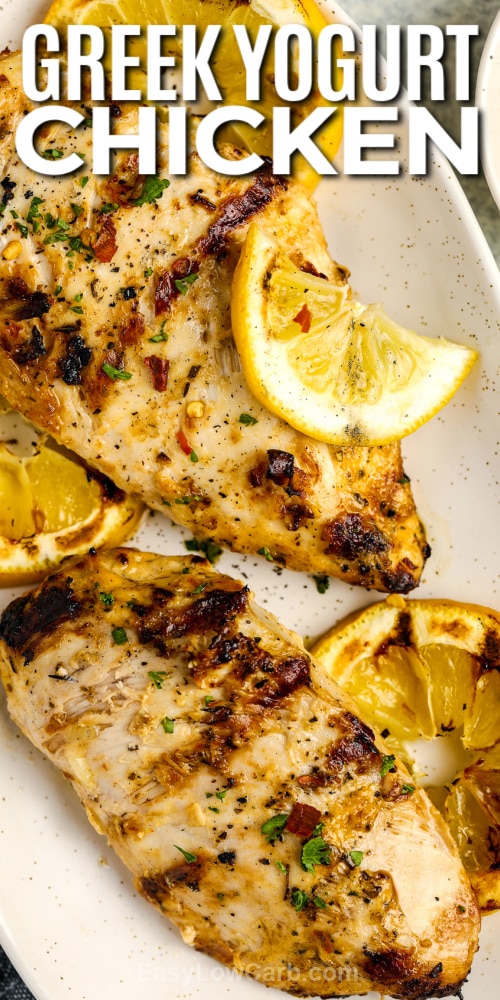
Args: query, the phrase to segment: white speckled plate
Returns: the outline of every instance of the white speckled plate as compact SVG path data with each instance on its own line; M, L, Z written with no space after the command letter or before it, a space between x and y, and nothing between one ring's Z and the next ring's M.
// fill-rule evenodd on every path
M383 300L394 318L425 333L450 337L479 348L482 358L452 403L438 417L404 442L405 462L433 549L418 596L446 597L500 607L499 457L500 419L498 414L500 279L485 240L455 178L442 160L436 161L427 179L341 178L322 183L318 191L319 207L333 255L351 268L353 286L365 301ZM1 696L0 731L0 940L38 1000L179 1000L203 995L206 1000L263 1000L271 995L260 985L238 978L212 961L188 950L173 927L133 892L128 874L89 826L68 784L9 723ZM318 635L342 616L372 601L377 596L333 581L326 595L320 597L310 576L279 572L261 559L243 559L227 553L220 562L221 568L249 579L259 601L304 635ZM490 1000L497 995L500 964L493 951L500 920L498 914L486 920L471 977L464 989L464 1000ZM18 44L23 28L43 15L47 5L41 0L4 0L0 10L1 46ZM183 552L183 533L158 514L149 517L135 540L141 546L167 553ZM1 592L0 608L14 595Z
M486 179L498 207L500 208L500 10L490 30L482 55L478 74L476 92L476 105L480 109L482 118L481 129L481 159Z

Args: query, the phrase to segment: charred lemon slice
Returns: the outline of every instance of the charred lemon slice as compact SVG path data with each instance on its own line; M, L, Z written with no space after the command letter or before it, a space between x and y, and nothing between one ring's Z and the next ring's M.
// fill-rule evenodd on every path
M109 480L95 473L68 451L57 446L53 440L39 433L20 416L8 411L8 405L0 402L0 586L13 586L37 580L57 565L64 557L84 553L92 547L109 547L120 543L131 536L137 527L144 509L143 505L116 488Z
M500 614L483 607L436 600L405 600L401 597L391 597L386 601L375 604L343 621L314 645L312 652L324 669L354 697L367 720L383 734L389 747L417 773L414 761L415 739L445 738L448 733L459 733L462 750L470 762L441 789L429 788L433 798L442 808L484 912L500 909Z

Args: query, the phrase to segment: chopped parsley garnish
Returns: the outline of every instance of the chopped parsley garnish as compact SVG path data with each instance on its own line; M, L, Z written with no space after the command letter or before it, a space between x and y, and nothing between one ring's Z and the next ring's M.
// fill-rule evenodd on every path
M195 595L199 594L206 588L207 584L205 581L204 583L200 583L195 589L192 594Z
M52 148L44 151L42 155L44 159L59 159L63 157L64 153L58 149Z
M197 856L190 852L186 851L177 845L173 845L183 856L187 863L193 863L197 861Z
M114 597L112 593L100 592L100 599L102 603L106 606L110 606L114 604Z
M276 861L275 864L278 869L281 873L286 874L287 872L287 866L286 866L280 861Z
M62 291L62 287L61 285L57 285L54 291L54 293L57 297Z
M44 199L35 196L32 198L26 219L27 219L27 222L32 222L36 219L42 218L39 206L44 203Z
M87 176L85 176L80 179L79 183L82 188L84 188L87 184L88 183L90 178Z
M221 555L223 551L216 543L211 540L201 540L193 538L184 542L185 546L188 551L199 551L203 552L210 563L214 564Z
M291 898L291 902L297 912L302 911L306 907L310 900L309 895L303 890L296 888L292 890Z
M174 721L170 718L166 717L161 720L161 724L166 734L172 734L174 731Z
M181 294L186 295L189 289L189 285L193 284L198 278L197 274L193 273L188 275L181 279L175 279L174 282L176 288Z
M246 426L251 426L255 425L258 421L255 417L247 413L242 413L239 418L239 423L240 423Z
M23 238L27 238L29 234L29 231L27 226L17 221L16 226L20 234Z
M227 795L228 789L224 789L226 790L222 790L215 793L216 797L222 802L223 802L226 795Z
M381 776L383 777L389 773L393 768L395 764L395 757L392 753L391 755L384 755L382 758L382 762L381 766L380 771Z
M220 814L220 809L214 806L208 806L209 811L212 811L217 814Z
M83 293L80 293L75 296L73 301L76 302L81 302L83 298Z
M147 278L151 277L153 273L153 268L149 267L148 268L144 270L144 277Z
M161 198L165 189L168 188L170 183L168 179L161 179L156 176L147 176L142 192L139 198L134 201L135 206L141 206L147 203L152 205L156 200Z
M71 207L75 215L75 217L78 217L82 215L84 211L84 207L75 203L71 203Z
M409 795L413 794L415 790L415 786L413 786L409 784L403 784L401 790L402 794Z
M45 222L48 228L53 229L56 225L57 221L55 217L49 212L48 211L45 215Z
M70 306L71 311L79 315L83 315L84 313L83 307L79 305L72 305L74 306Z
M329 577L326 575L314 575L313 578L316 584L317 589L318 593L323 594L329 589Z
M161 689L163 685L163 681L166 679L167 675L166 671L149 671L148 674L157 689Z
M318 908L326 908L327 906L326 902L320 897L319 897L314 896L313 901L314 905Z
M101 214L110 214L118 210L119 206L117 203L105 203L100 207L99 212Z
M165 320L160 329L159 333L150 338L149 337L149 342L156 343L164 342L168 341L169 337L168 333L164 332Z
M257 550L258 554L264 556L267 561L274 561L273 557L270 552L268 548L265 546Z
M110 379L127 381L132 378L132 373L120 370L107 363L102 366L102 370Z
M322 837L313 837L304 844L302 849L301 858L303 868L310 873L314 873L315 865L319 864L326 865L330 864L331 858L331 849Z
M115 627L112 631L112 636L115 644L120 645L124 644L128 642L128 637L126 632L123 627Z
M358 867L360 865L364 855L364 852L358 850L354 850L350 852L350 857L355 866Z
M288 818L288 814L277 814L265 822L261 827L261 831L265 836L268 843L273 844L276 839L281 835L286 825Z
M198 463L199 461L199 457L195 451L193 450L192 449L190 456L190 460L194 463Z
M205 699L205 705L208 706L209 706L210 703L215 700L213 696L206 695L204 701Z

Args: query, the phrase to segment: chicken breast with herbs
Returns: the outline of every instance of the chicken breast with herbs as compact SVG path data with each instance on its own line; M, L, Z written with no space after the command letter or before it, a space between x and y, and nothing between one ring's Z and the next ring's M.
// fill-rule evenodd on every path
M19 54L0 59L0 199L3 203L0 236L0 389L10 404L123 488L202 536L239 551L264 554L293 569L330 575L374 589L407 592L417 585L429 551L402 465L399 446L333 448L301 435L260 406L245 385L231 332L230 307L232 277L250 220L258 220L304 270L325 275L331 282L345 282L347 273L330 259L313 200L301 185L265 171L242 180L213 174L192 154L187 176L168 178L168 125L159 124L159 177L140 177L136 153L119 153L112 176L91 176L92 129L88 121L74 133L57 124L43 131L39 146L48 160L78 151L83 165L75 175L59 179L31 173L13 151L16 127L30 107L22 92ZM133 133L137 126L137 107L112 107L116 132ZM228 157L242 155L226 146ZM78 106L88 116L90 105Z
M131 871L138 890L176 924L187 943L239 971L300 996L332 996L373 991L412 999L455 995L468 972L478 942L478 907L447 827L423 791L408 785L408 774L357 715L353 701L312 662L299 638L255 605L246 585L217 572L201 557L165 557L120 549L72 562L6 609L0 623L0 669L11 715L21 729L71 780L93 825L102 832Z

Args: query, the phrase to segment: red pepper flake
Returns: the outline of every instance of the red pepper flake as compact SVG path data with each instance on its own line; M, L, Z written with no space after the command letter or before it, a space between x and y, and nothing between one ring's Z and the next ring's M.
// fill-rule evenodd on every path
M309 332L311 326L312 318L310 311L306 303L305 302L298 314L294 317L293 321L299 324L303 333Z
M321 819L321 812L316 808L304 803L295 802L286 824L286 830L302 839L310 838Z
M109 217L105 220L97 239L92 248L94 254L99 261L105 263L109 263L113 258L118 248L116 236L116 229L112 219Z
M155 390L159 392L163 392L167 389L170 362L166 359L161 358L157 356L149 356L144 359L144 363L150 369L152 383Z
M186 455L191 456L193 450L191 446L188 442L185 434L182 429L178 431L176 436L179 444L183 451Z

